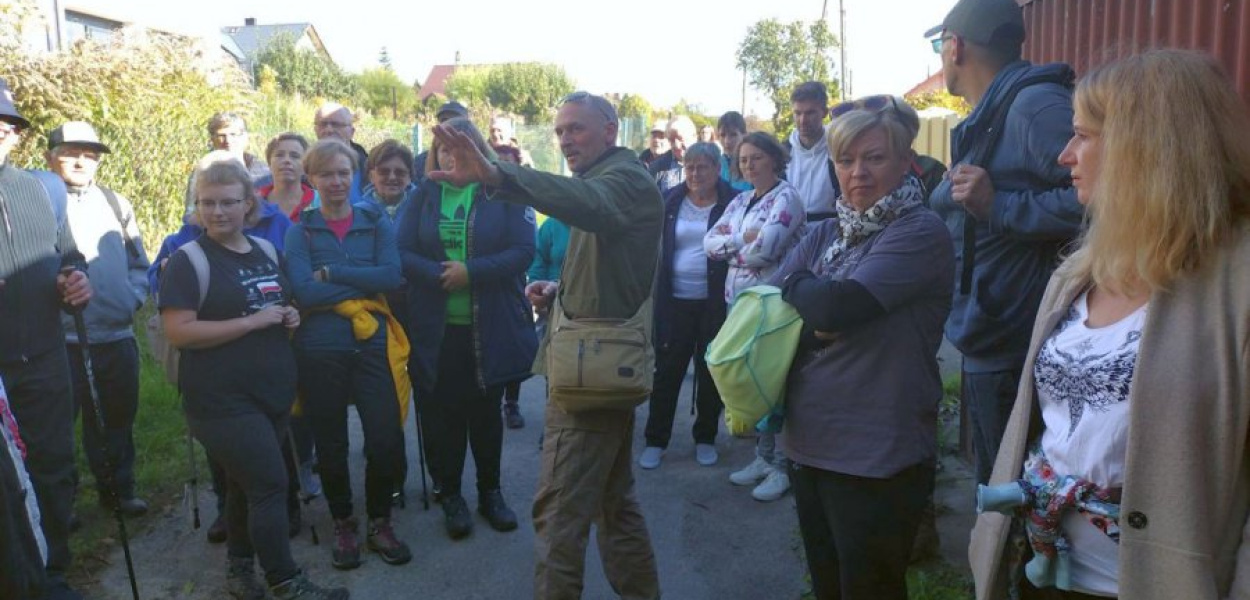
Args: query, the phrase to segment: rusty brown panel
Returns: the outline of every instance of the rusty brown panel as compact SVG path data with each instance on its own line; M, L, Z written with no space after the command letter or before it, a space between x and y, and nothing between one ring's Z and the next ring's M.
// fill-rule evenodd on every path
M1171 47L1203 50L1213 55L1223 64L1243 98L1250 104L1250 0L1016 0L1024 9L1027 35L1023 56L1035 62L1068 62L1081 74L1113 57L1148 48Z

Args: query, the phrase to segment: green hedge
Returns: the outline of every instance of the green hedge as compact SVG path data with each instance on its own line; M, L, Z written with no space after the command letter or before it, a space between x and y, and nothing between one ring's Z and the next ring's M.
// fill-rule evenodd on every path
M104 44L82 42L66 53L34 54L0 43L0 75L11 85L18 109L32 124L11 159L17 166L45 168L46 133L68 120L90 121L113 152L104 158L97 180L131 199L150 255L154 254L164 237L179 228L187 177L195 162L210 149L206 123L212 114L229 109L244 115L251 131L251 151L260 156L270 136L292 129L313 140L313 116L320 99L290 98L271 89L253 91L233 65L214 65L201 56L193 45L173 39L152 38ZM357 141L368 148L390 136L410 144L411 134L407 124L366 116L357 123Z

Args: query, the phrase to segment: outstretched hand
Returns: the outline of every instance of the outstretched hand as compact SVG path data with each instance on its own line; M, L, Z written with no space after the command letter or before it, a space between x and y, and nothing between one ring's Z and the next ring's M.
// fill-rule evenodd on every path
M450 152L455 162L450 170L438 170L427 173L427 177L436 181L444 181L458 187L463 187L471 183L479 183L494 187L502 183L502 174L483 154L469 137L464 133L442 125L436 125L432 130L437 141Z

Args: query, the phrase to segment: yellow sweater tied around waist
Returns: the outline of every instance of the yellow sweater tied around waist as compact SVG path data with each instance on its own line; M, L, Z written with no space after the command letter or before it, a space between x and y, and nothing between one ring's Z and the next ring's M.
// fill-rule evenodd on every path
M410 401L412 386L407 367L410 351L410 343L402 327L391 311L385 297L380 295L373 298L353 299L340 302L328 309L350 321L355 339L361 341L371 338L377 331L379 325L374 315L379 314L385 317L387 329L387 357L396 389L396 395L400 407L401 423L406 422ZM293 409L293 414L300 415L302 408L298 399Z

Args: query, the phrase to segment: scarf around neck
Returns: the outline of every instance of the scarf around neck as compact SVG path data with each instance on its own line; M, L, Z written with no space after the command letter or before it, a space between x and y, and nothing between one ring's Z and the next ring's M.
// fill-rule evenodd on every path
M830 246L823 258L823 262L826 268L834 268L848 252L886 227L901 216L916 207L923 205L923 187L918 178L908 173L899 186L861 213L849 205L843 196L834 203L841 235Z

